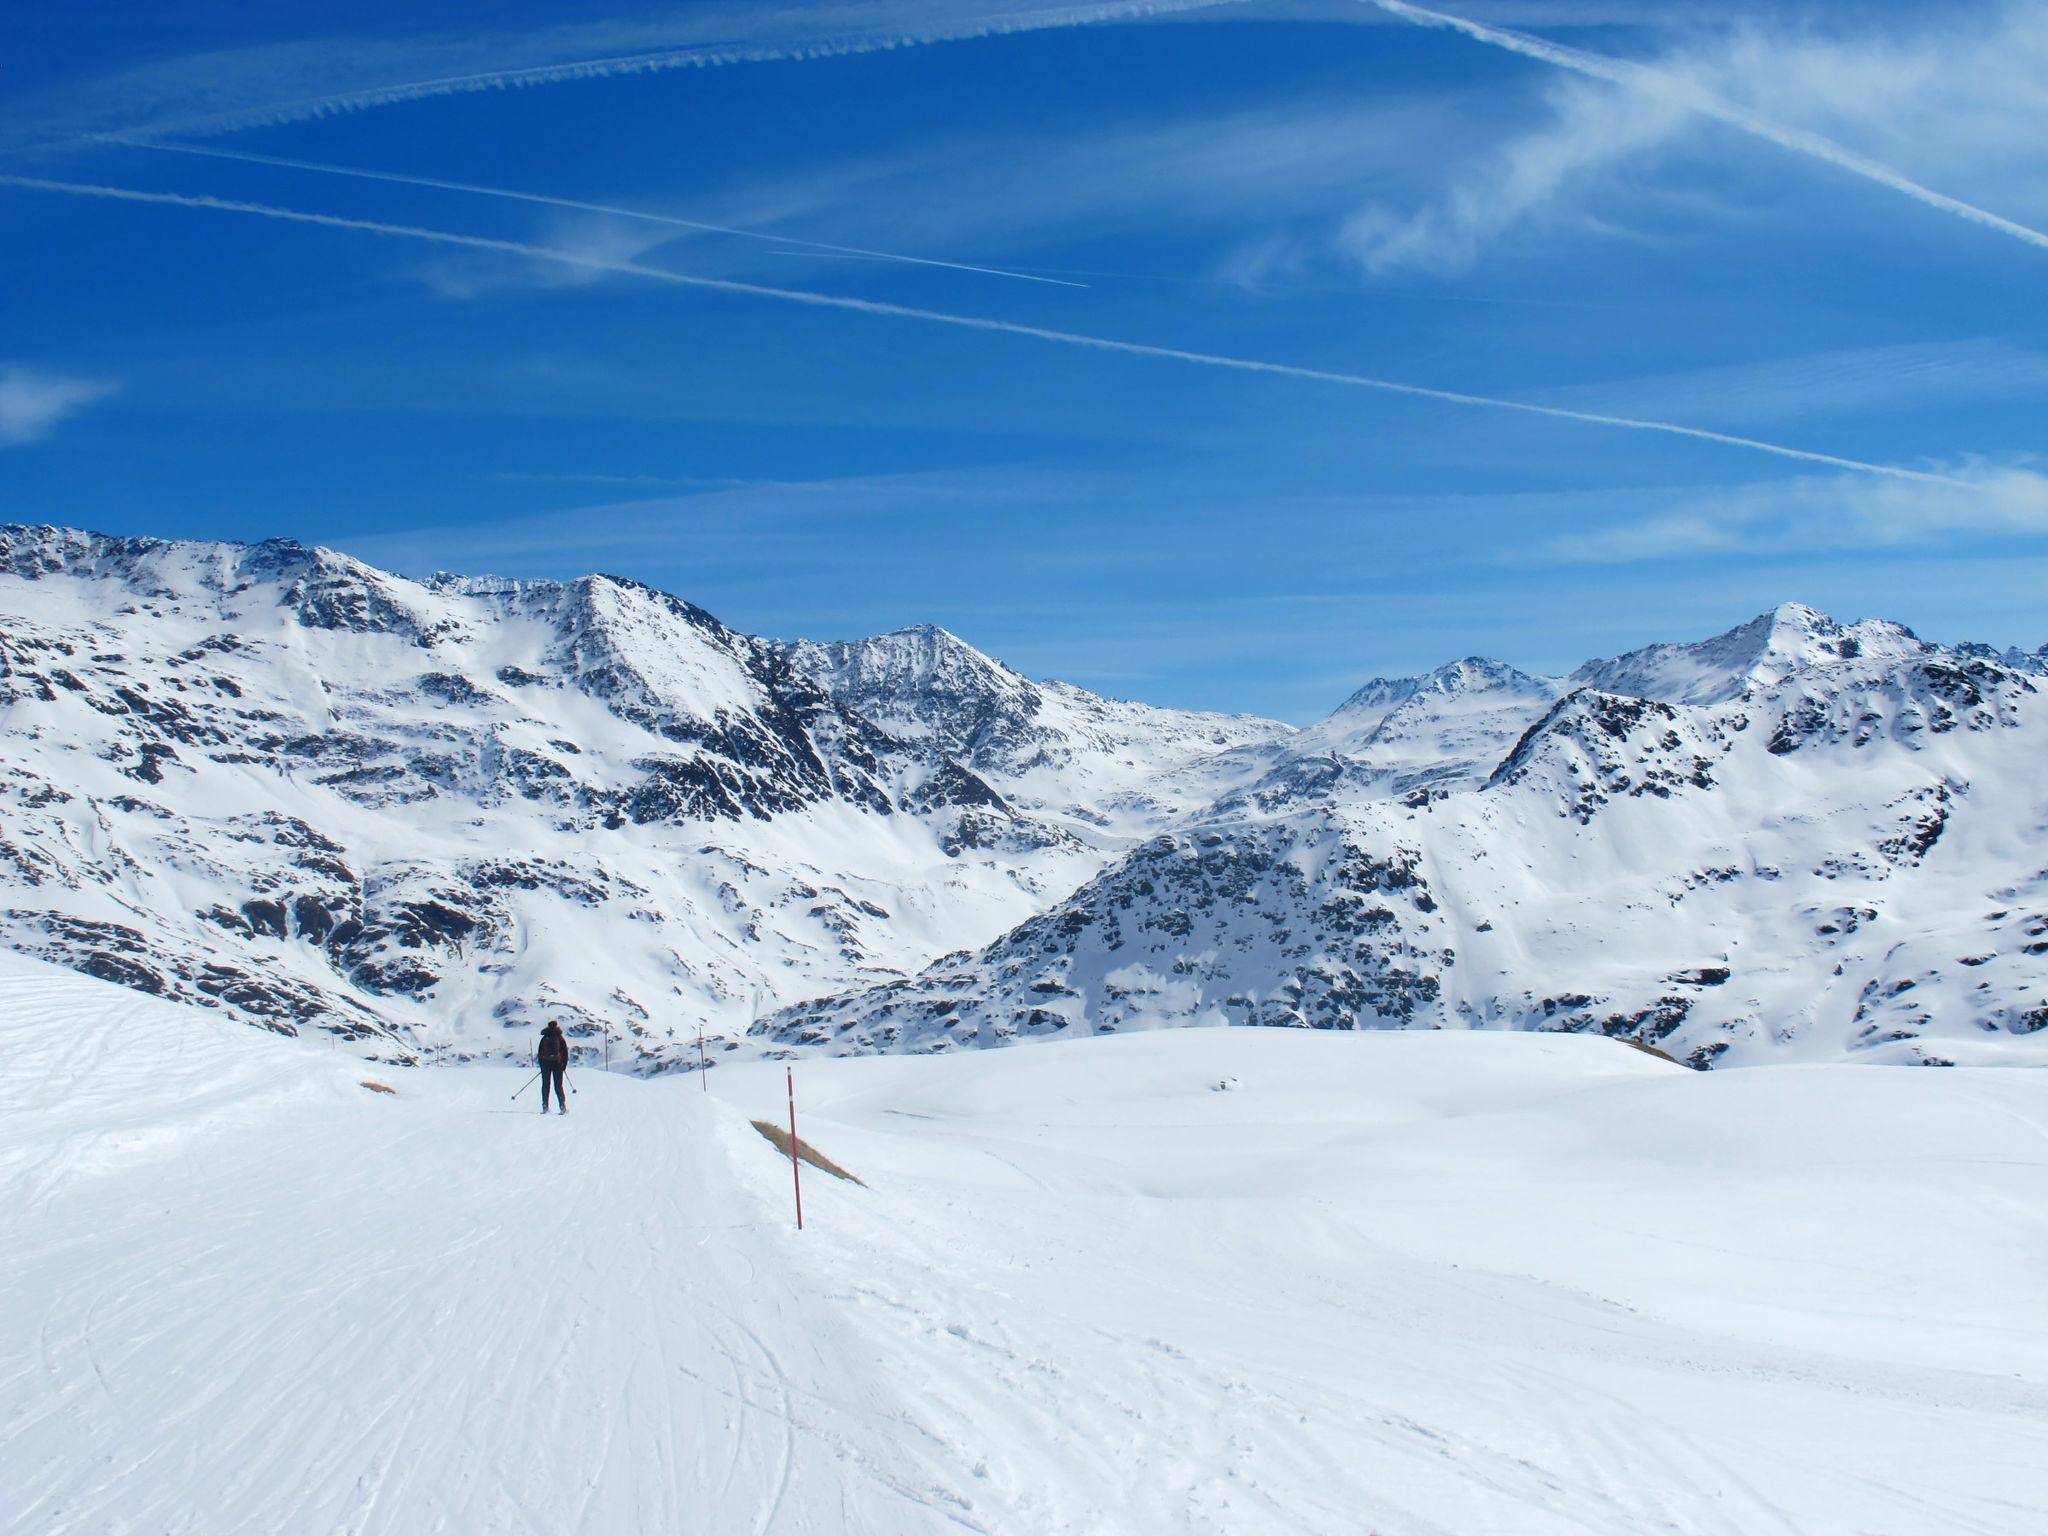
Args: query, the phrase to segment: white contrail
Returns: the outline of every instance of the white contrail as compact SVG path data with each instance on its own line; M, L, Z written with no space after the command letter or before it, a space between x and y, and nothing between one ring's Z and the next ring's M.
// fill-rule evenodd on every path
M2048 248L2048 234L1927 186L1824 136L1771 121L1679 76L1644 65L1592 53L1398 0L1361 0L1365 4L1422 26L1448 28L1484 43L1671 102L1799 154L1815 158L1931 206L2038 247Z
M674 227L799 247L835 255L919 265L1061 286L1085 288L1089 285L1058 278L952 261L813 241L785 235L662 214L644 210L417 175L349 167L320 162L135 137L103 135L100 141L124 146L463 193L625 218Z
M1115 0L980 18L894 34L824 38L805 43L726 46L701 45L556 64L483 71L338 93L156 125L155 131L219 132L298 121L379 106L451 95L696 67L834 57L1235 6L1247 0ZM1451 29L1482 42L1563 68L1662 98L1794 152L1812 157L1941 210L2039 247L2048 248L2048 233L1936 190L1824 136L1774 122L1679 77L1630 61L1614 59L1399 0L1358 0L1362 4L1417 25Z
M0 174L0 185L149 204L232 212L305 224L502 253L695 288L865 314L913 320L1116 353L1359 388L1460 405L1487 408L1596 425L1659 433L1751 450L1783 458L1903 480L1968 487L1971 482L1951 476L1848 458L1675 423L1561 408L1339 372L1099 337L1003 320L677 272L628 260L614 259L509 240L323 214L219 198Z
M318 118L379 106L460 94L691 68L706 68L743 63L828 58L1102 23L1204 9L1243 0L1110 0L1098 3L975 17L887 34L856 34L783 44L699 45L570 62L475 72L336 93L161 124L155 128L194 132L224 132Z

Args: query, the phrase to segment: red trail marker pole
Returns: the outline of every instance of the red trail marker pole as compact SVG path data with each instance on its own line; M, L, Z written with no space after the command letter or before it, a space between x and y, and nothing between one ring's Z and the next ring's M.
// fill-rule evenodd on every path
M790 1152L792 1167L797 1229L801 1231L804 1225L801 1198L801 1183L793 1087L793 1068L786 1068L791 1142Z

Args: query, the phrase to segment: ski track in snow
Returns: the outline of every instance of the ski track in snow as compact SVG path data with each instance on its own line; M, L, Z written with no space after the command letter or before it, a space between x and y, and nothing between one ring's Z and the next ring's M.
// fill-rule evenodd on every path
M947 1530L885 1438L854 1429L873 1415L820 1385L858 1378L801 1288L766 1281L787 1258L778 1217L730 1186L723 1116L702 1102L579 1073L570 1115L540 1120L514 1072L398 1074L396 1100L358 1089L365 1070L340 1054L252 1037L234 1026L54 973L5 983L8 1125L3 1202L15 1238L0 1266L10 1305L0 1407L8 1529L37 1532L831 1530L823 1506L792 1514L789 1492L830 1486L869 1530ZM121 1144L154 1111L153 1140ZM113 1106L131 1095L146 1100L124 1119Z
M780 1109L781 1067L739 1064L699 1084L574 1072L570 1115L540 1120L517 1072L382 1068L14 957L0 958L0 1445L6 1528L35 1533L434 1532L1379 1533L1396 1536L2035 1532L2048 1524L2048 1334L2032 1298L2048 1249L2041 1185L2048 1079L2037 1073L1774 1067L1695 1075L1591 1037L1204 1030L1046 1044L1031 1051L805 1062L797 1070L802 1134L869 1181L864 1190L806 1171L807 1233L788 1230L788 1167L744 1122Z

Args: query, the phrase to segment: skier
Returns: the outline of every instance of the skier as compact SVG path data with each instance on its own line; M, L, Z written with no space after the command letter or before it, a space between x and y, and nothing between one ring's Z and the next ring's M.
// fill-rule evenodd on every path
M547 1112L550 1086L559 1114L565 1114L564 1074L569 1057L568 1045L558 1022L550 1021L543 1030L537 1050L536 1061L541 1073L541 1102L543 1114Z

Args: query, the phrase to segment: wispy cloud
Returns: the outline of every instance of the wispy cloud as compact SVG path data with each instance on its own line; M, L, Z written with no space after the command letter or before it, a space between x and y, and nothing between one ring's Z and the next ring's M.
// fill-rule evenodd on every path
M685 69L850 55L1060 28L1144 19L1238 3L1234 0L1113 0L1051 6L1002 0L856 0L831 7L700 4L639 19L577 23L536 29L387 39L333 37L195 55L143 65L16 105L0 145L42 146L105 133L215 133L308 120L420 100Z
M1515 137L1495 151L1478 170L1465 172L1434 200L1405 212L1375 201L1362 207L1340 226L1339 247L1374 274L1411 270L1460 271L1472 265L1492 242L1538 215L1551 213L1574 197L1597 171L1666 143L1687 121L1685 110L1668 101L1576 87L1551 92L1560 122L1554 129Z
M1328 262L1295 263L1296 250L1327 253L1331 212L1349 207L1359 187L1420 187L1414 145L1425 142L1448 154L1479 149L1488 130L1486 105L1467 92L1387 93L1359 101L1319 91L1264 103L1128 117L1108 115L1078 126L1037 126L1024 135L962 133L926 138L909 146L812 161L802 172L765 178L711 193L703 204L724 221L763 227L829 228L846 239L944 249L1016 252L1077 239L1096 243L1116 234L1187 236L1223 254L1178 273L1083 274L1177 282L1252 281L1313 264L1321 281L1332 281Z
M1368 206L1346 228L1346 247L1369 270L1462 268L1499 237L1540 216L1572 211L1582 195L1621 165L1670 148L1703 123L1729 127L2002 235L2047 249L2038 145L2048 138L2048 6L2026 0L1966 13L1945 10L1918 30L1836 36L1746 22L1705 41L1689 41L1647 63L1608 57L1394 0L1362 0L1365 4L1551 64L1575 77L1548 90L1548 120L1470 166L1438 200L1414 209ZM1987 206L1998 197L2014 201L2016 215Z
M216 134L310 120L423 100L690 69L829 58L1094 25L1236 17L1272 21L1389 21L1362 13L1351 0L1109 0L1051 5L1038 0L837 0L831 5L696 0L642 14L524 29L506 28L388 37L333 35L155 59L22 98L0 115L0 148L52 147L110 132ZM1497 25L1630 26L1651 22L1678 0L1470 0L1470 7Z
M798 247L805 251L950 270L1069 287L1088 286L1056 277L1019 272L956 261L807 240L794 235L709 222L655 211L472 183L166 141L107 135L106 142L144 149L458 193L520 202L685 231L714 234ZM649 240L642 250L660 242Z
M416 268L416 274L438 297L470 301L512 288L576 288L602 281L675 240L676 232L614 219L561 216L544 236L548 244L528 250L442 242L443 248Z
M2048 398L2048 355L1996 337L1850 348L1627 378L1545 392L1544 402L1597 410L1625 401L1629 410L1722 424L1903 411L1957 403Z
M1470 148L1483 115L1450 127L1444 101L1317 103L1111 131L1092 143L1037 142L1027 157L1001 145L947 145L766 189L729 222L438 178L171 143L153 147L534 203L835 253L1057 283L1057 275L901 252L890 237L864 246L813 241L760 227L805 214L835 214L831 230L928 228L927 240L999 239L1007 229L1042 237L1083 220L1128 220L1145 211L1199 216L1204 209L1281 222L1237 242L1223 275L1254 283L1329 250L1332 203L1364 180L1381 190L1340 224L1339 249L1370 270L1459 270L1505 233L1545 217L1571 213L1616 169L1670 149L1701 124L1719 123L2041 247L2048 233L1917 178L1911 161L1973 174L2000 158L2022 167L2048 128L2048 28L2039 5L2019 3L1923 34L1845 39L1740 24L1644 59L1610 57L1513 29L1518 19L1555 27L1624 21L1668 32L1673 19L1657 7L1480 4L1474 17L1392 0L1341 0L1284 8L1232 0L1112 0L1059 7L1013 1L867 0L830 9L714 6L644 19L471 36L359 42L331 39L157 64L8 114L33 121L40 108L74 124L70 136L135 142L173 131L216 132L454 94L752 60L815 58L971 38L1132 21L1351 19L1444 28L1553 66L1571 78L1548 90L1549 122L1478 154ZM1383 149L1421 134L1439 163L1465 164L1435 196L1404 191L1417 167L1393 173ZM1987 115L1976 85L2000 107ZM383 80L350 87L351 74Z
M1426 26L1449 27L1482 42L1620 86L1640 96L1718 121L1792 152L1807 156L1930 206L2039 247L2048 248L2048 234L1918 182L1901 171L1813 131L1776 120L1730 99L1698 78L1699 62L1690 60L1685 71L1653 67L1566 47L1525 34L1395 0L1366 0L1379 9ZM1747 69L1721 70L1752 80L1758 72L1774 73L1783 66L1779 48L1760 48L1761 39L1746 33L1739 41L1738 54L1746 57ZM1824 56L1807 62L1831 75L1845 67L1840 56Z
M480 477L494 482L548 484L585 484L615 487L736 489L750 483L730 477L679 476L572 471L497 471Z
M53 373L26 365L0 361L0 446L19 446L48 437L62 422L84 408L114 393L119 386L111 382Z
M2048 534L2048 477L2024 465L1965 465L1943 482L1900 482L1841 476L1811 477L1675 494L1606 527L1572 532L1506 553L1511 563L1616 564L1659 561L1699 555L1762 554L1904 546L1934 541L1951 535Z
M1176 504L1176 538L1161 542L1157 525L1120 515L1159 489L1148 474L1012 461L923 471L753 482L693 495L568 490L551 509L354 534L327 528L320 537L376 564L420 575L440 568L556 578L597 570L626 572L705 605L725 621L753 633L835 639L936 621L1023 670L1165 702L1240 708L1302 721L1320 717L1368 676L1412 673L1474 651L1550 672L1663 637L1710 634L1792 596L1837 613L1895 617L1928 633L2040 643L2038 594L2048 557L2010 549L1974 558L1963 540L1857 549L1814 549L1744 560L1673 559L1649 582L1624 562L1501 564L1486 551L1513 524L1564 529L1592 515L1616 522L1643 501L1637 493L1355 497L1320 506L1214 489L1197 474ZM1362 534L1426 523L1458 529L1457 555ZM1312 563L1258 560L1275 542L1319 552ZM902 560L904 537L930 542L937 565ZM1240 568L1218 572L1217 540L1245 553ZM1132 588L1134 560L1166 578Z
M491 477L645 493L490 520L485 528L470 524L428 525L370 534L351 541L351 551L400 571L420 573L481 557L513 574L556 574L614 564L650 563L686 554L692 561L717 563L727 576L740 569L772 588L787 556L778 540L822 526L871 521L879 525L920 507L952 510L964 497L983 505L994 498L1028 499L1044 481L1028 471L1007 473L999 483L982 476L936 471L781 480L693 479L592 474L504 475ZM859 553L834 545L834 563L900 574L901 554L886 538L861 539Z
M1569 409L1356 374L1115 339L985 317L676 272L635 262L519 242L223 199L1 174L0 185L117 201L238 214L477 251L493 252L640 278L683 287L1023 338L1062 346L1365 390L1448 404L1677 437L1903 481L1962 484L1943 474L1839 456L1755 438L1652 419Z

